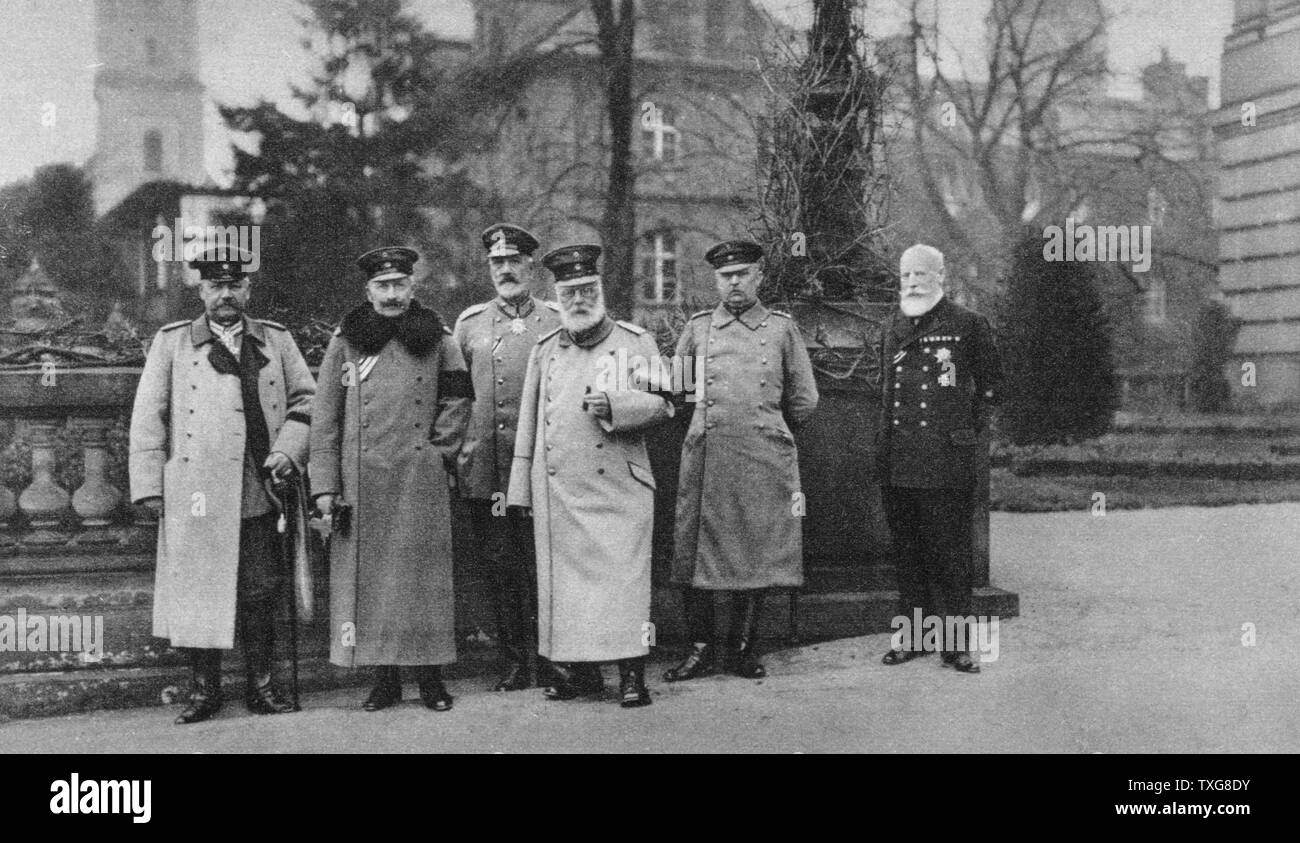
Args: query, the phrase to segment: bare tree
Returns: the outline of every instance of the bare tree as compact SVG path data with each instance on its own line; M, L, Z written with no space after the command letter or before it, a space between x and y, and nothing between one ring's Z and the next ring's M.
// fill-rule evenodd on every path
M636 259L636 172L632 160L632 126L636 110L632 97L632 80L635 57L633 53L633 37L636 32L636 4L631 0L591 0L591 11L596 19L596 43L600 50L600 63L605 79L605 114L609 129L609 167L606 181L605 210L600 223L601 236L605 243L604 273L606 302L614 314L628 316L632 313L632 282Z

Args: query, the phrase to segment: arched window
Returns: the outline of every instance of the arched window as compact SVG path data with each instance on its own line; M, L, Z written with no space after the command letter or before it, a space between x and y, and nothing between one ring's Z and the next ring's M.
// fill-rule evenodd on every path
M163 145L161 132L151 129L145 133L143 142L144 162L144 168L146 172L159 173L163 172Z

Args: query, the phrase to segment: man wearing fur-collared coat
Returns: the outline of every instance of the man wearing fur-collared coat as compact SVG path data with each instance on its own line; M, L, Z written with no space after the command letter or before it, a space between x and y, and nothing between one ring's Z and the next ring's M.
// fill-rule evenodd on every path
M400 666L416 668L424 704L441 711L452 706L436 667L456 660L448 466L454 466L472 401L472 388L460 350L437 314L411 298L411 265L416 259L413 250L392 247L364 254L358 263L372 276L368 282L368 301L348 313L328 346L318 376L319 385L311 438L312 489L322 512L332 512L342 503L352 507L346 528L338 518L331 539L330 660L346 667L378 666L378 684L364 707L373 712L401 701Z

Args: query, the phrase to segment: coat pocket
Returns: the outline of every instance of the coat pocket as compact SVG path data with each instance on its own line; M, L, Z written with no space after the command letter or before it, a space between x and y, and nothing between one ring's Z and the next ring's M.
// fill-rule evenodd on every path
M648 468L634 462L628 461L627 465L633 478L650 489L655 490L656 486L652 471Z

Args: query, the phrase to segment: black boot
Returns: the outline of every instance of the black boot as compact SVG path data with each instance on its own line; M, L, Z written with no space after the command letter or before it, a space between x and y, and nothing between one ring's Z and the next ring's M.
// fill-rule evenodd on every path
M241 611L242 634L244 647L246 675L245 695L247 708L252 713L262 715L286 713L297 710L293 703L282 698L273 683L272 670L272 660L274 640L274 614L270 605L258 604Z
M603 677L598 663L573 663L566 665L552 662L551 667L557 678L554 684L544 688L543 693L547 699L564 701L586 696L598 696L604 691Z
M735 675L747 678L761 678L767 675L765 669L757 659L756 648L758 639L757 632L764 594L763 590L749 590L733 594L729 661L728 670Z
M219 711L222 705L221 678L221 651L213 649L190 649L189 654L193 679L192 689L188 705L174 721L178 725L196 723L209 719Z
M666 671L663 676L664 680L668 682L678 682L711 675L716 672L716 649L714 645L704 642L694 642L691 650L682 662L677 666Z
M688 587L683 590L683 600L688 632L693 643L692 649L680 664L664 673L664 680L670 682L684 681L713 674L717 669L716 648L713 644L715 633L714 597L712 592Z
M496 594L496 614L498 638L503 669L493 691L504 692L524 689L530 687L528 664L528 638L525 628L526 621L524 603L516 593Z
M453 704L453 698L444 686L441 676L440 666L436 665L419 667L418 679L419 694L425 706L436 711L447 711L451 709Z
M400 670L397 666L384 665L376 667L376 684L363 705L363 710L370 712L375 712L392 706L400 702L402 697L402 690Z
M631 708L649 705L652 701L650 694L645 684L644 674L645 660L644 656L620 660L618 664L620 675L620 707Z

